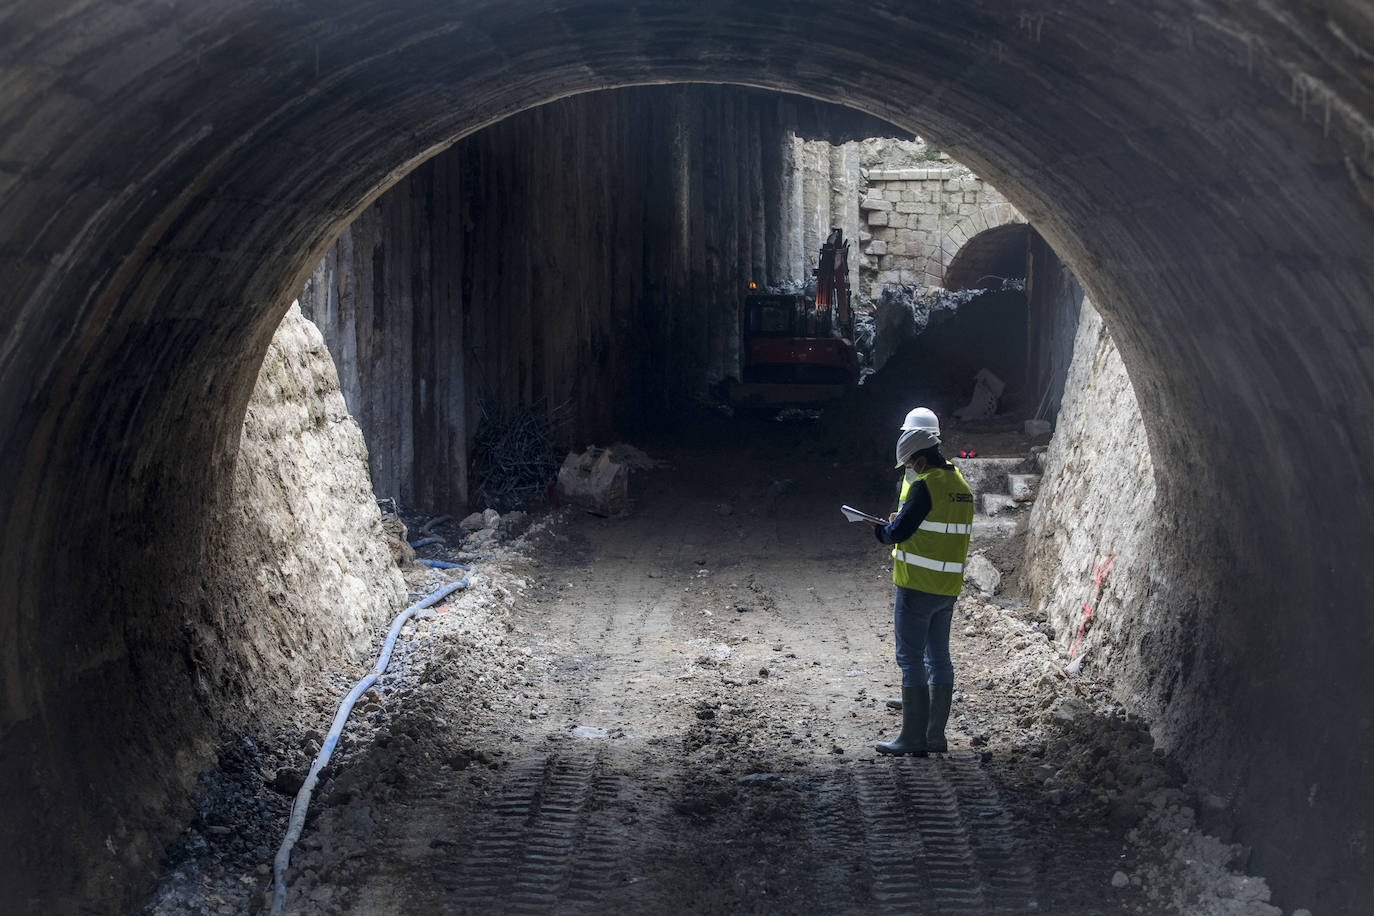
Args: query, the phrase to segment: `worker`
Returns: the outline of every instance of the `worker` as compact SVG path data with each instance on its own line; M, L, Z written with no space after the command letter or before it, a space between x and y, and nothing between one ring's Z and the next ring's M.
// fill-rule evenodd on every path
M896 660L902 675L902 729L895 740L874 745L880 754L926 756L929 751L946 752L948 747L945 731L952 701L954 674L949 645L953 606L962 586L974 512L973 493L961 474L940 452L940 430L936 414L920 406L908 413L896 445L896 468L905 470L897 512L892 514L887 525L874 524L875 535L881 543L893 545L893 578L895 586L894 617Z

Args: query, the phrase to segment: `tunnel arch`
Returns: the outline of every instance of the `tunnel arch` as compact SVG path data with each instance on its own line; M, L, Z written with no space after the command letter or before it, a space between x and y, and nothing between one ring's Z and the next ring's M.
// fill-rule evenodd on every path
M0 181L4 343L0 353L0 465L9 483L0 513L0 575L14 586L0 625L6 792L43 801L6 823L6 847L40 831L51 810L72 813L89 785L109 800L43 849L97 864L53 888L15 857L7 885L63 902L129 892L106 874L146 871L153 842L127 839L176 798L208 751L209 702L186 687L184 620L213 614L195 595L207 510L223 497L248 395L273 328L309 269L352 216L422 159L500 117L573 93L659 82L721 82L791 92L848 106L926 135L1000 189L1064 258L1108 319L1134 382L1157 461L1163 525L1153 601L1161 636L1133 676L1132 689L1158 710L1161 735L1204 780L1241 782L1238 834L1256 850L1256 866L1305 899L1340 907L1367 892L1372 700L1362 681L1374 634L1370 518L1374 504L1374 358L1370 354L1374 222L1373 103L1363 50L1374 43L1374 25L1356 2L1330 0L1297 10L1186 0L1147 10L1075 0L1039 15L959 1L916 10L803 3L473 3L458 11L427 2L243 2L216 10L138 0L115 7L29 0L11 8L0 44ZM129 771L146 758L158 776L138 787L105 777L75 726L92 708L124 725L129 743L110 752ZM1263 487L1243 456L1268 455ZM1324 456L1315 478L1303 454Z
M940 247L941 262L939 279L933 282L950 290L979 288L983 276L995 269L990 263L985 271L981 265L995 259L999 264L1005 259L1000 256L1006 245L1014 245L1016 239L1020 240L1023 252L1029 229L1024 217L1010 204L1000 203L961 219L942 236ZM1006 275L1024 277L1025 269L1023 263L1018 274Z

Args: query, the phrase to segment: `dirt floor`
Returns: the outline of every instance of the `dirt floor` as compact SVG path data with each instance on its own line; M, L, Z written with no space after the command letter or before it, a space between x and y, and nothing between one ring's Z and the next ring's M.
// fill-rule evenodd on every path
M1264 882L1231 871L1245 852L1199 832L1193 819L1215 801L1192 794L1140 722L1113 702L1105 687L1068 673L1044 623L1014 594L964 595L956 606L953 648L958 678L948 755L897 759L876 756L871 744L894 736L901 716L884 702L900 693L892 646L890 558L866 526L843 521L841 502L888 512L898 478L883 459L891 445L820 436L821 419L721 419L667 444L638 443L659 465L633 472L631 514L608 519L571 509L464 534L455 523L435 527L447 544L420 553L471 562L470 588L407 629L381 686L361 701L315 799L289 875L289 913L867 913L871 912L1270 913ZM144 911L151 914L260 912L272 894L269 865L283 834L286 812L342 694L365 670L330 671L294 730L227 748L220 772L207 775L196 821L169 854L167 874ZM413 595L461 573L411 569ZM1005 568L1020 556L1015 541L980 545ZM995 428L984 441L994 448L1022 448Z

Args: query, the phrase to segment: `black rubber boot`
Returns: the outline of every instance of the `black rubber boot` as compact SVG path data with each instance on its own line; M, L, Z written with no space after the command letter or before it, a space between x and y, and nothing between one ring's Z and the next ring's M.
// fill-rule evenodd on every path
M925 683L918 686L902 686L902 728L900 734L894 741L876 744L875 748L881 755L910 755L923 757L927 755L926 735L929 712L929 691Z
M949 750L945 730L951 707L953 689L952 685L929 685L930 706L929 717L926 733L926 743L929 751L944 753Z

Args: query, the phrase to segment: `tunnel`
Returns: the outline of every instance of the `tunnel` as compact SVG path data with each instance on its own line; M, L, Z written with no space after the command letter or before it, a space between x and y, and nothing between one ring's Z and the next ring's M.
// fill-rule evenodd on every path
M263 715L275 700L252 684L266 666L306 667L278 647L252 645L235 613L253 587L212 568L230 552L220 526L250 392L283 311L348 224L388 189L458 140L538 105L598 90L665 84L729 84L830 102L927 137L995 185L1077 277L1111 329L1139 403L1158 490L1140 634L1120 674L1134 701L1154 711L1156 737L1199 780L1235 798L1236 834L1282 893L1321 912L1357 912L1369 895L1371 695L1366 662L1374 637L1372 490L1374 227L1374 18L1354 0L1283 4L1182 0L1146 7L1081 0L1012 9L965 1L926 5L596 3L242 2L219 6L24 0L0 12L0 179L4 346L0 353L3 576L4 883L12 910L57 912L131 905L220 737Z

